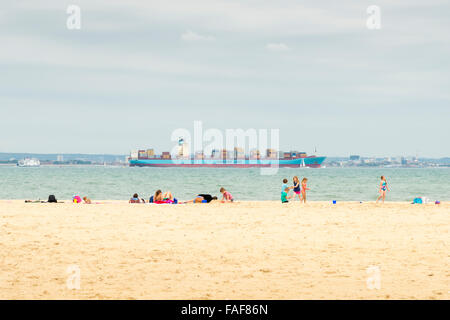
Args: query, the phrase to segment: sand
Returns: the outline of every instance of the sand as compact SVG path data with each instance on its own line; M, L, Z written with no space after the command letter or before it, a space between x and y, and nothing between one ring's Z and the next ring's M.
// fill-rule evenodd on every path
M1 200L0 205L0 299L450 299L449 247L450 203L421 205L402 203L387 203L383 204L347 202L335 204L320 202L282 204L277 202L244 202L229 204L151 205L133 204L117 201L108 201L104 204L82 205L70 204L26 204L22 201ZM76 276L71 277L67 269L74 265L79 272L80 288L76 290Z

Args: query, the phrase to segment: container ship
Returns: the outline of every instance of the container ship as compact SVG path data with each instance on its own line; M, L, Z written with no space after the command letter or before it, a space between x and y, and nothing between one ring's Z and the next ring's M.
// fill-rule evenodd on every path
M326 158L325 156L309 156L304 152L293 151L287 152L278 152L273 149L267 149L263 157L258 150L251 150L249 155L245 154L243 149L235 147L233 151L223 150L212 150L211 155L205 156L203 152L197 152L193 155L189 153L189 145L181 138L178 143L178 152L174 157L168 152L164 152L160 155L156 155L153 149L132 151L128 160L131 167L232 167L239 168L262 167L270 167L274 166L285 167L306 167L319 168Z

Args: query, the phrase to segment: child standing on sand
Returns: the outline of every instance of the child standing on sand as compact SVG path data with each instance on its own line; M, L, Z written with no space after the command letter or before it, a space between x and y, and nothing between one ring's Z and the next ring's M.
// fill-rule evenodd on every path
M220 190L220 191L222 194L223 195L222 202L232 202L234 201L233 197L225 188L221 187Z
M287 184L288 183L288 179L284 178L286 179L283 179L283 183L281 188L281 192L284 192L286 188L289 188Z
M377 204L379 200L382 199L383 204L384 203L386 195L386 191L390 191L389 186L388 188L387 179L386 180L385 176L381 176L381 180L380 184L379 189L380 196L377 198L376 202Z
M305 204L306 202L306 190L310 190L311 189L307 188L307 183L308 179L307 178L303 178L301 184L301 189L302 199Z
M295 194L291 197L294 199L295 199L295 195L298 195L299 200L302 201L301 195L301 191L300 182L297 176L294 176L293 179L293 190Z

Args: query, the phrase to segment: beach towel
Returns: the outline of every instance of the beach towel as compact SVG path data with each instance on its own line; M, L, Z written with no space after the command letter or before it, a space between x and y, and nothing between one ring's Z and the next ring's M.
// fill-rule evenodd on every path
M167 199L161 200L163 201L157 201L152 203L161 204L178 204L178 201L175 197L174 200Z

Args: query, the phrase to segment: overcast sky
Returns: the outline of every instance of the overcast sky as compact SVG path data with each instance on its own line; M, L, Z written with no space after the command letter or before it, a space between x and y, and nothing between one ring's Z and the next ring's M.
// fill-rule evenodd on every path
M280 148L312 152L316 146L319 154L331 156L358 154L369 156L415 155L436 157L450 156L450 25L448 0L345 1L189 0L144 1L132 0L43 0L37 1L1 0L0 12L0 152L81 153L105 153L126 154L132 149L153 147L160 151L172 149L171 132L178 128L193 129L193 120L202 120L204 128L280 129ZM81 9L81 30L69 30L66 25L68 4L78 5ZM378 5L381 9L381 30L369 30L366 25L368 5Z

